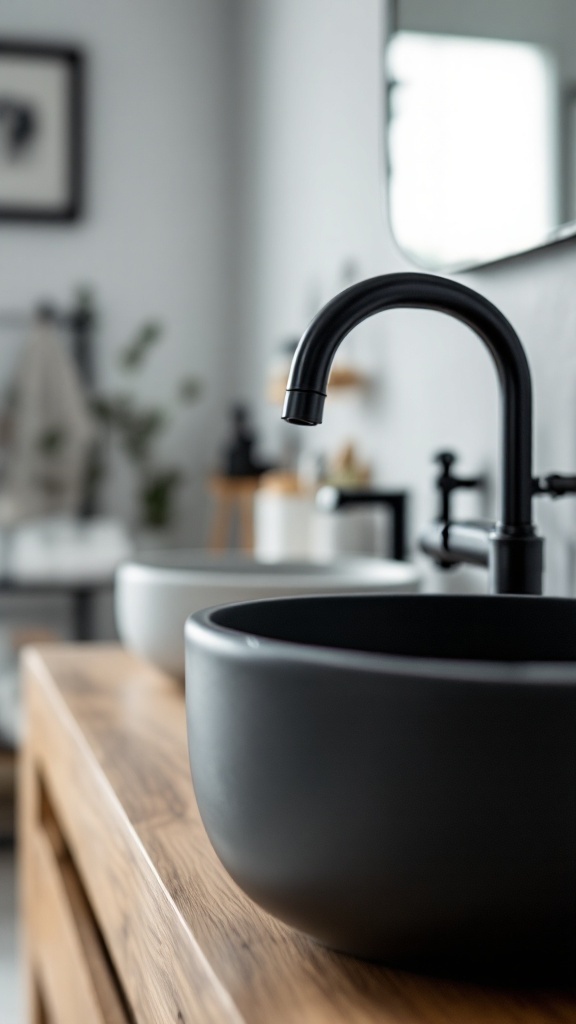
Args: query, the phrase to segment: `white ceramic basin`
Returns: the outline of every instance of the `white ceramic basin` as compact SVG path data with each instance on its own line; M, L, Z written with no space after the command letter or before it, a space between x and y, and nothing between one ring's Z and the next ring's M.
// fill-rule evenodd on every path
M232 552L219 556L193 550L147 555L125 563L117 570L115 600L116 624L121 641L128 647L172 674L184 677L184 624L190 614L211 606L267 598L315 594L375 592L404 593L418 591L420 579L419 571L409 563L371 558L351 558L328 562L297 562L263 563Z

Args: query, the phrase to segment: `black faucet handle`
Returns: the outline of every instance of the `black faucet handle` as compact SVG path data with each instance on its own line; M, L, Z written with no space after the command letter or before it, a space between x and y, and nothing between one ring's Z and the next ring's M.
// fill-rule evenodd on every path
M543 477L537 477L533 479L533 493L535 496L546 495L555 498L576 494L576 475L570 475L553 473Z

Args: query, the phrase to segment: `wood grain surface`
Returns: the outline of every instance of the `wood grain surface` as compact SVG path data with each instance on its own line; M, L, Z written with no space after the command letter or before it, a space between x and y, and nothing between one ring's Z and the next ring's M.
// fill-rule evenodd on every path
M477 1024L576 1024L576 993L495 990L423 978L336 954L280 923L250 902L229 878L211 848L197 811L188 766L183 686L117 647L55 646L25 651L23 664L26 686L27 738L22 768L21 805L23 895L28 937L29 983L32 1003L37 996L34 990L34 873L26 861L38 862L30 840L39 820L55 856L60 857L58 835L83 893L106 951L127 1015L146 1024L176 1022L213 1024Z

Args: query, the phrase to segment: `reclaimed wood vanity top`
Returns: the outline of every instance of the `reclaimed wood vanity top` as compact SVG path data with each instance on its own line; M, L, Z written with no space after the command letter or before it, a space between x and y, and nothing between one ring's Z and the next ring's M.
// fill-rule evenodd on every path
M151 1024L168 1022L246 1024L532 1024L576 1022L576 994L485 989L406 974L330 952L270 917L247 899L222 868L211 847L198 814L188 767L183 685L117 647L69 645L27 649L23 659L28 724L23 773L36 771L84 890L123 997L126 1019Z

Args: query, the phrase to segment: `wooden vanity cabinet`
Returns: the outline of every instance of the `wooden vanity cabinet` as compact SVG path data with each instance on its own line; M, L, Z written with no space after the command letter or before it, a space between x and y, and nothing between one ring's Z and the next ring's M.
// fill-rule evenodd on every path
M183 686L119 648L78 645L26 649L22 662L27 731L20 764L19 817L20 880L25 943L25 966L30 1024L357 1024L576 1024L576 998L571 994L502 992L412 976L333 953L273 919L249 901L228 877L212 850L199 817L188 768Z

